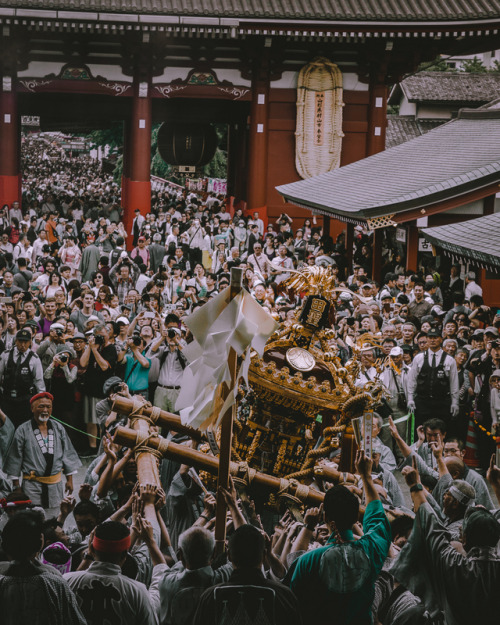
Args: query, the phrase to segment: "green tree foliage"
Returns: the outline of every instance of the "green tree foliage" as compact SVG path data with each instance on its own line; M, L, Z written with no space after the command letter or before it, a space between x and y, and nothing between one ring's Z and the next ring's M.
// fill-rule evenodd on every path
M113 174L114 180L119 184L123 170L123 122L112 123L108 129L97 130L85 135L94 147L110 146L111 151L119 154ZM203 167L201 174L208 177L221 178L227 178L227 124L217 124L216 129L218 140L218 146L212 161ZM154 124L151 133L151 174L182 185L184 180L175 175L173 168L162 159L158 151L157 141L160 124Z
M113 122L107 129L96 130L86 135L87 139L91 142L93 147L97 147L99 146L103 147L107 145L113 150L123 152L123 122Z
M478 57L474 56L474 58L470 59L464 60L462 64L461 71L469 73L487 73L488 69L484 64Z
M493 63L492 67L490 70L491 72L500 73L500 62L497 60L496 59Z
M423 71L443 72L454 71L453 69L448 66L444 58L438 57L430 62L421 63L417 69L417 73Z

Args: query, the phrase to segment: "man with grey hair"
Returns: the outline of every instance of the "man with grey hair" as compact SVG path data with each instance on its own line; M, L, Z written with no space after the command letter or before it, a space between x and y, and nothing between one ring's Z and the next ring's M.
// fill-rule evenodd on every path
M500 581L500 562L497 552L497 546L500 536L500 526L492 514L481 507L467 507L463 519L463 549L460 553L451 542L453 538L434 513L425 490L422 486L415 464L402 470L410 490L416 515L416 520L409 540L391 571L396 581L420 598L431 614L435 615L442 611L446 623L457 625L472 623L496 623L494 615L498 613L498 589ZM500 471L492 462L491 477L496 480ZM467 493L454 483L459 493L458 498L468 497Z
M450 356L455 357L456 353L458 349L458 344L456 340L454 339L449 338L443 341L443 351L450 355Z
M466 286L465 289L465 299L470 301L470 300L473 295L477 295L482 296L483 292L482 288L475 282L476 278L475 272L471 271L466 274L465 279Z
M153 236L153 243L149 245L150 263L150 269L154 274L159 271L162 265L165 256L167 252L166 245L161 245L162 235L159 233L155 233Z
M193 620L199 598L206 589L214 585L228 580L233 569L232 564L226 564L215 570L210 565L215 545L215 540L212 532L200 526L195 525L182 533L179 538L177 554L179 561L171 569L165 564L160 564L154 567L152 580L149 590L151 602L157 607L162 625L190 625Z

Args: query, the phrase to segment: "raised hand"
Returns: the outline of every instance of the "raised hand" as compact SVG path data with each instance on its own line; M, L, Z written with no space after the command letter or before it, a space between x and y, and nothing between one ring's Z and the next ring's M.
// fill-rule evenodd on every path
M140 498L144 505L151 504L155 504L157 497L158 493L158 489L156 485L152 484L147 484L145 485L141 485L139 489L140 494Z
M414 455L412 455L412 466L405 466L402 470L402 475L404 476L406 483L410 488L416 484L420 482L420 478L417 467L416 459Z
M442 457L444 446L440 433L438 436L438 440L430 442L430 446L433 454L436 459Z
M373 463L372 459L365 455L364 451L358 449L356 457L355 465L357 473L363 478L361 479L366 479L371 476L371 474Z
M388 420L389 424L389 428L391 435L395 440L399 437L399 433L395 424L391 416L390 415Z
M90 500L93 488L90 484L86 483L83 483L80 487L78 495L80 500Z
M495 454L493 454L490 461L490 465L487 472L486 477L488 481L492 486L492 487L496 489L500 489L500 468L495 463Z
M73 510L76 505L76 499L72 495L68 495L62 499L60 506L60 511L62 516L66 518Z
M323 503L318 507L309 508L306 512L304 516L304 522L308 529L313 530L319 524L323 514Z
M425 442L425 431L423 425L421 425L417 427L417 434L418 438L421 443Z

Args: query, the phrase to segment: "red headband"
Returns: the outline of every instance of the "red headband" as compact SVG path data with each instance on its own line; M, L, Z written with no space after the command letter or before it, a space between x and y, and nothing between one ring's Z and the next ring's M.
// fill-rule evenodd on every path
M0 507L5 508L10 507L14 507L24 505L31 505L32 503L31 499L25 500L9 501L5 498L1 499L0 500Z
M128 550L131 543L131 539L130 534L122 539L118 540L109 540L101 539L96 536L94 536L92 544L94 549L97 551L105 553L120 553Z
M30 405L34 403L35 401L46 398L53 402L54 398L52 394L48 392L41 392L31 397L30 401Z

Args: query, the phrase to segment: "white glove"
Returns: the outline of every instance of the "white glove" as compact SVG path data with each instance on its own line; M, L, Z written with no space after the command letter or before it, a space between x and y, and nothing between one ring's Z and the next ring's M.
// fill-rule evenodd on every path
M409 400L407 405L408 411L408 412L413 413L415 412L416 408L415 402L413 400Z
M453 418L454 418L458 417L459 413L459 406L457 405L452 405L451 408L451 414Z

